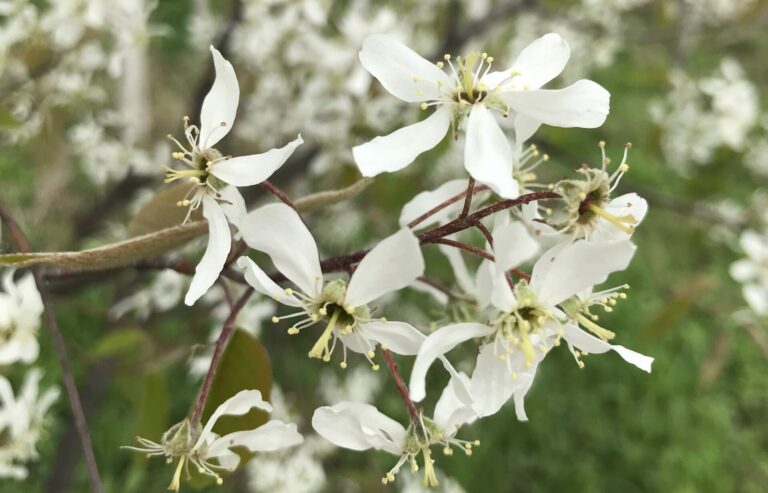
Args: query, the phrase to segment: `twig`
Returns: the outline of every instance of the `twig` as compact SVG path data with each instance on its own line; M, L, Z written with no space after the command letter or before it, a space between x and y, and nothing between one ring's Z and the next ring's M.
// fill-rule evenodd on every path
M217 340L209 368L202 385L197 403L194 412L192 420L193 423L199 423L203 411L209 394L211 389L212 383L225 348L234 329L237 316L255 291L249 286L233 306L229 315L224 324L221 332Z
M425 220L441 210L466 197L467 192L466 190L439 204L420 216L413 220L407 225L409 228L413 228ZM481 185L474 187L473 192L475 194L488 189L486 185Z
M422 435L422 436L426 436L422 423L419 412L410 397L407 387L389 350L382 348L381 350L397 389L408 411L411 421L417 428Z
M464 204L463 209L459 217L460 218L464 218L468 216L471 206L472 199L474 192L475 182L474 178L470 177L468 183L465 200Z
M267 179L259 185L284 203L294 209L298 213L299 211L296 205L289 197L286 193L269 181Z
M56 320L55 314L48 289L38 269L33 269L32 272L44 306L44 318L47 326L51 333L55 351L62 370L65 388L83 451L91 485L91 490L95 493L103 493L103 489L81 400L73 375L62 334ZM0 204L0 218L6 225L19 250L24 254L32 251L30 243L21 229L2 204Z
M444 294L449 298L453 299L457 299L462 298L451 291L447 288L443 286L435 281L425 276L421 276L416 278L421 282L431 287Z
M494 255L481 249L469 244L446 238L436 238L429 243L434 243L443 244L457 248L474 254L489 260L494 261L495 259Z
M474 226L481 232L490 246L493 247L493 237L491 233L483 223L479 221L477 221Z

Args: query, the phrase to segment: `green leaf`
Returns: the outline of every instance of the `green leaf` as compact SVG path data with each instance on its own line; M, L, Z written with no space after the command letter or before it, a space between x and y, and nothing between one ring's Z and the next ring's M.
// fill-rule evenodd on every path
M20 123L6 107L0 105L0 129L7 128L17 127Z
M160 371L155 371L145 374L142 400L140 401L137 421L136 424L136 436L148 437L153 440L159 438L168 427L169 403L169 395L164 373Z
M266 350L258 339L243 330L237 329L233 335L223 354L209 394L203 414L202 420L204 424L218 406L241 390L260 390L264 399L269 400L272 383L272 374L269 356ZM218 421L214 429L218 434L222 435L236 431L253 429L267 422L268 414L259 410L251 410L248 414L241 416L225 416Z
M111 332L104 336L91 350L91 356L96 359L101 359L114 356L123 355L137 350L143 346L148 342L148 337L144 332L137 328L123 328Z
M195 184L184 184L166 188L157 193L149 202L142 207L132 220L128 228L129 234L133 237L152 233L167 228L182 224L186 216L188 208L178 206L177 203L186 198L191 189L195 187ZM190 220L195 221L202 219L202 214L199 208L191 214Z

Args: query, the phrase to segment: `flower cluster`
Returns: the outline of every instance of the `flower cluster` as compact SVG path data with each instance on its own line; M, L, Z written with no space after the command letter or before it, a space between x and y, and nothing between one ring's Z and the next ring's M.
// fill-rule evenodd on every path
M167 168L166 182L189 181L189 194L177 204L191 212L201 207L209 228L208 247L197 267L185 299L189 306L206 294L226 266L237 265L252 290L285 307L271 318L299 341L307 337L307 357L348 367L353 353L377 372L386 361L411 418L406 426L388 417L368 403L345 400L316 410L311 422L316 432L335 445L356 450L379 449L400 457L381 480L389 485L403 466L424 471L424 486L438 485L433 447L450 456L456 449L470 456L478 441L458 438L460 427L495 413L512 399L519 419L528 420L523 403L547 354L564 341L581 369L587 356L612 351L628 362L649 373L653 359L614 343L615 335L599 319L627 296L627 284L598 288L611 274L626 269L636 250L630 238L645 216L647 202L634 193L613 196L622 176L629 171L627 144L622 160L613 166L600 142L600 165L577 168L575 177L548 184L539 180L537 168L549 159L534 146L523 147L541 125L594 128L602 124L608 114L609 93L595 82L582 79L563 89L542 88L564 69L571 49L558 34L547 34L526 47L507 70L493 71L494 57L478 52L429 62L392 37L374 34L363 41L359 61L392 95L432 113L418 122L353 148L354 160L364 176L401 170L443 140L446 134L465 135L464 164L470 179L451 181L432 191L421 193L403 207L399 230L368 249L323 261L312 232L290 199L276 193L281 200L249 211L237 188L260 184L285 163L303 142L302 137L263 154L229 157L214 147L232 128L239 100L239 85L232 65L211 46L217 76L202 106L199 126L184 121L186 145L174 140L179 149L171 154L182 168ZM295 426L273 420L260 428L219 436L212 430L219 416L244 414L252 408L272 410L257 390L243 390L220 406L203 427L198 412L169 429L158 443L139 437L139 447L127 447L177 463L170 488L177 491L190 465L221 483L223 472L234 470L241 461L233 446L261 452L291 446L303 441ZM426 290L432 288L421 246L438 243L453 266L461 293L453 305L445 291L437 290L446 307L443 323L428 335L410 323L386 318L393 294L410 287ZM426 373L438 359L451 378L429 416L413 404L427 398ZM477 340L478 353L472 373L459 372L446 355L459 345ZM391 354L416 357L408 386L401 377ZM484 245L466 243L462 232L472 226L484 234ZM232 225L242 252L258 252L260 256L231 258ZM483 258L474 276L460 254L462 250ZM214 354L207 378L218 363ZM275 270L263 267L267 257ZM495 195L501 200L484 206Z
M26 478L28 473L25 464L37 458L37 443L45 433L45 418L50 408L58 397L58 389L51 387L41 393L39 388L43 371L34 367L25 370L24 380L20 392L15 395L11 382L4 376L0 374L0 437L0 477L8 477L21 480ZM0 365L8 369L13 365L34 363L38 359L39 349L37 334L43 309L43 304L32 274L26 274L16 282L13 270L7 270L2 277L3 290L0 294Z

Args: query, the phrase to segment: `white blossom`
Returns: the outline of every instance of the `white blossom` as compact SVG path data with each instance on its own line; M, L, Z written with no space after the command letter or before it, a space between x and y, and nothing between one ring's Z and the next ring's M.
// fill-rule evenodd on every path
M741 233L740 244L747 257L732 263L729 271L733 278L742 284L742 293L749 306L757 314L762 316L768 314L768 240L765 234L761 234L753 230L748 230Z
M221 404L213 413L204 426L186 419L172 427L164 433L160 443L153 442L145 438L137 437L138 447L126 446L122 448L144 453L148 456L164 456L169 464L178 461L168 490L179 491L183 472L188 477L190 464L196 467L199 473L215 478L218 484L222 484L223 480L220 473L224 471L233 472L240 464L240 456L231 449L235 447L242 447L252 452L269 452L297 445L303 441L294 424L287 424L278 420L272 420L252 430L237 431L221 436L212 430L216 423L221 416L235 416L244 415L254 408L270 413L273 407L263 399L259 390L242 390Z
M189 213L202 206L203 216L208 220L209 234L207 249L197 268L185 300L186 305L191 305L205 293L219 276L231 248L231 236L228 223L229 218L236 226L245 211L244 201L235 187L256 185L262 182L283 165L303 141L301 136L283 147L259 154L236 157L223 156L214 146L232 129L239 101L239 86L233 67L212 45L211 48L216 74L213 85L203 102L200 118L201 126L188 125L188 118L185 118L185 133L190 149L185 148L180 142L175 141L181 150L173 153L173 157L189 168L180 170L167 168L166 183L184 179L189 180L196 185L179 205L189 206Z
M514 155L507 139L490 110L514 117L515 139L518 149L543 123L563 127L597 127L603 123L608 113L609 95L605 89L590 80L581 80L566 88L558 90L539 89L559 74L567 62L570 50L564 40L555 34L547 34L524 49L509 69L491 73L493 58L484 53L472 53L465 58L457 57L454 63L450 55L436 65L424 59L395 39L382 35L374 35L367 38L360 53L361 64L391 93L403 101L421 103L421 108L436 107L436 111L424 120L354 148L355 161L363 174L367 176L400 170L408 165L420 154L436 146L453 125L455 132L462 121L467 118L464 164L470 175L503 197L512 198L519 194L519 186L513 177ZM450 73L443 70L447 63Z
M43 304L32 274L27 272L18 282L14 282L14 270L7 270L2 277L3 292L0 292L0 365L6 365L18 362L31 363L37 359L39 352L39 346L37 335L43 310Z
M44 422L50 408L58 397L59 391L55 388L48 388L41 394L39 390L39 383L42 377L42 372L38 369L33 369L26 373L23 385L19 395L15 396L10 383L4 376L0 375L0 434L3 438L0 444L0 477L8 477L20 480L27 478L28 472L24 464L38 457L36 447L44 432Z
M299 289L282 289L249 257L241 257L237 264L245 270L246 281L258 291L272 297L281 304L297 308L296 312L280 317L274 317L273 321L296 319L288 330L289 334L294 335L315 324L325 324L325 328L308 354L312 357L329 361L337 343L342 342L344 357L341 366L346 367L346 349L363 354L377 370L379 367L373 361L375 347L379 342L398 354L416 354L424 335L407 323L390 321L373 315L369 303L387 294L407 286L424 272L424 263L418 241L410 229L403 229L380 242L360 262L348 283L341 279L334 279L324 283L316 243L299 216L291 207L281 203L274 203L262 207L248 214L242 222L240 230L246 243L252 248L266 253L281 273Z

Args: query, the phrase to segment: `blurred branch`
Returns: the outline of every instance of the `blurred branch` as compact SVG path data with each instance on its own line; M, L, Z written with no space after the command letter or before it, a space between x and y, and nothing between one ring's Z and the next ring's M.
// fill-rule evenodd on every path
M114 185L111 189L107 191L103 198L86 211L79 217L75 219L75 236L79 239L88 237L97 232L103 224L104 220L114 212L124 207L126 203L130 202L137 191L141 188L152 183L153 177L137 175L129 172L122 180Z
M103 493L103 489L82 404L74 378L61 331L57 323L53 307L45 280L38 270L34 268L32 272L43 303L44 311L44 319L48 328L51 333L54 347L62 372L66 391L84 455L92 490L95 493ZM0 204L0 218L6 225L18 248L22 252L31 252L31 245L21 229L2 204Z

